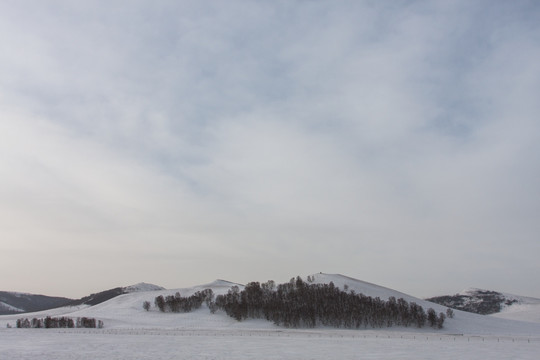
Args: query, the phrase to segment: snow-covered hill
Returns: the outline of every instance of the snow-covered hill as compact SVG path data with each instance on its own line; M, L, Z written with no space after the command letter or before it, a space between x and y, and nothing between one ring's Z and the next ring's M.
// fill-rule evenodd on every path
M113 298L122 294L144 291L164 290L164 287L146 283L139 283L134 285L123 287L119 287L92 294L76 300L62 297L55 297L15 292L0 291L0 315L34 312L46 310L64 306L95 305Z
M0 291L0 314L9 314L43 310L66 305L73 300L65 298L31 294L16 292Z
M164 288L160 286L152 284L144 283L140 283L125 287L119 287L92 294L77 300L72 301L69 305L97 305L101 303L109 300L117 296L124 294L136 292L147 291L164 290Z
M540 299L481 289L471 288L454 295L450 295L434 297L427 300L456 309L476 313L502 318L536 322L540 322Z
M397 299L402 298L408 302L415 302L424 307L433 307L437 305L401 292L374 284L349 277L339 274L331 274L319 273L307 277L312 280L307 282L312 283L321 284L333 282L335 286L339 287L341 290L350 291L352 290L356 293L360 293L374 298L379 297L380 299L387 300L391 297L395 297ZM441 311L446 310L446 307L436 307Z
M189 313L162 313L153 305L149 312L143 309L143 302L148 301L152 304L157 296L175 295L178 291L183 297L188 297L198 291L210 289L217 295L226 293L233 286L237 286L242 290L242 285L222 280L217 280L210 283L187 288L173 289L156 289L152 286L133 286L138 290L117 296L109 300L94 306L83 305L75 307L68 307L24 315L29 318L50 316L91 317L104 321L106 328L115 329L129 328L150 329L188 329L209 330L242 329L279 330L280 328L265 320L248 320L239 322L219 311L215 314L211 314L207 307L203 304L202 308ZM445 320L444 329L439 331L428 328L417 329L413 327L384 329L386 331L427 332L435 332L443 334L512 335L540 335L540 323L525 322L475 314L456 310L454 318ZM446 311L447 307L420 299L398 291L337 274L323 274L319 273L309 277L308 283L332 283L343 290L352 291L373 297L378 297L385 300L392 296L397 299L402 298L409 302L415 302L426 310L431 307L438 313ZM9 323L13 324L22 315L5 315L0 317L0 327L5 327Z

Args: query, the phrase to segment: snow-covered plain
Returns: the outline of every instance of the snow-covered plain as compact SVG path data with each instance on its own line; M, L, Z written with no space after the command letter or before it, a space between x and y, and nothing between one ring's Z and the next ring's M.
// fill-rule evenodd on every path
M540 340L523 337L514 338L442 336L434 334L416 334L381 331L335 331L331 330L299 331L222 330L218 331L202 330L124 329L80 331L69 331L26 329L2 329L0 333L1 356L6 359L54 359L59 360L78 359L297 359L466 359L538 359Z
M90 307L64 308L32 314L23 314L28 318L45 316L94 317L105 322L105 329L6 329L8 323L12 325L21 315L0 316L0 359L7 359L161 359L358 359L487 359L537 359L540 352L540 324L478 315L456 311L454 319L447 319L443 330L407 328L344 330L329 328L320 328L305 330L281 328L263 320L253 320L238 322L222 313L210 314L206 307L188 314L163 314L153 308L147 312L142 309L143 300L152 302L156 296L180 292L182 296L188 296L196 291L212 288L216 294L225 293L234 283L218 281L212 283L185 289L146 291L137 291L117 297L98 305ZM383 298L391 296L417 302L425 308L432 307L438 312L446 308L383 287L338 275L316 274L313 281L319 283L332 281L341 288L347 285L349 290Z

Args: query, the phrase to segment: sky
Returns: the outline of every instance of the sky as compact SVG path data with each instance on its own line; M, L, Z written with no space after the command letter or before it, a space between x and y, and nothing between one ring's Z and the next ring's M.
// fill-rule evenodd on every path
M0 289L76 298L110 288L144 282L175 288L208 283L218 278L241 283L273 279L278 282L319 272L338 273L421 297L450 294L472 287L540 297L540 5L537 1L317 1L55 1L0 1L0 273Z

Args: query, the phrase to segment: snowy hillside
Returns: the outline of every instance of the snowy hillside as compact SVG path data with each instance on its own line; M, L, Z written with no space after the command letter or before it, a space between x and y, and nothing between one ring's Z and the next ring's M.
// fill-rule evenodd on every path
M384 300L388 300L389 297L402 298L409 302L415 302L423 307L427 306L432 307L435 305L426 301L406 294L398 291L367 282L356 279L339 274L333 274L318 273L308 277L312 279L311 283L320 284L333 282L335 286L336 286L343 290L349 291L353 290L357 293L361 293L368 296L374 297L378 297Z
M62 297L55 297L15 292L0 291L0 315L41 311L64 306L95 305L126 293L145 291L164 290L164 288L156 285L145 283L140 283L130 286L111 289L92 294L76 300Z
M25 314L26 317L67 316L72 318L81 317L92 317L104 321L105 327L111 329L131 328L194 329L282 329L265 320L248 320L239 322L219 311L212 315L204 303L202 308L189 313L161 313L153 304L156 297L160 295L166 296L179 293L183 296L189 296L198 291L210 289L217 295L226 293L233 286L237 286L242 290L242 285L222 280L217 280L211 283L187 288L163 290L153 290L154 286L133 286L139 290L117 296L98 305L90 306L85 305L74 307L67 307L31 314ZM395 327L385 331L399 331L416 332L435 331L442 334L469 334L502 335L516 334L523 335L540 335L540 324L516 321L458 311L455 311L454 319L446 319L443 330L409 327L405 328ZM390 289L341 275L315 274L309 277L312 283L332 283L339 288L373 297L379 297L386 300L391 296L404 299L409 302L415 302L426 310L431 307L438 313L446 311L446 307L436 304ZM0 327L5 327L9 323L13 324L22 315L5 315L0 317ZM141 305L146 301L152 304L150 311L145 311Z
M450 295L434 297L427 300L455 309L502 318L536 322L540 322L540 299L511 294L474 288L471 288L454 295Z
M511 294L503 293L506 300L505 303L502 307L500 312L492 315L491 316L499 318L516 320L540 323L540 299L515 295Z

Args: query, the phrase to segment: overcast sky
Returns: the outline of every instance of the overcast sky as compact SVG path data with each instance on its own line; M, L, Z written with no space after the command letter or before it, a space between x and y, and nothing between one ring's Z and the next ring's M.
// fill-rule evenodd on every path
M94 292L144 281L171 288L203 284L219 278L242 283L272 279L281 281L318 272L339 273L421 297L448 294L475 287L540 297L540 3L536 1L20 1L0 0L0 290L78 297Z

